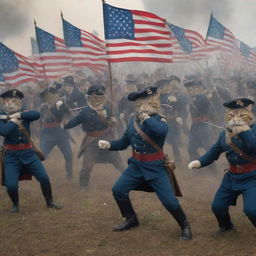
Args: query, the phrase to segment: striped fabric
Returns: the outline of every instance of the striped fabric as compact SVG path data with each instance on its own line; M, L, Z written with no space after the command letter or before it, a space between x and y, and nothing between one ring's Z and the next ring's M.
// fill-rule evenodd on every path
M173 46L173 62L179 63L182 62L196 61L209 58L209 57L215 53L216 53L217 47L213 46L208 46L205 41L203 37L197 32L192 30L182 28L172 24L168 22L168 25L172 33L172 37L171 38Z
M225 27L215 18L211 15L210 21L207 34L206 41L207 45L212 46L216 46L219 50L223 59L225 59L220 61L227 66L235 67L246 64L253 67L256 63L256 54L255 50L254 50L244 43L236 38L232 32Z
M82 30L74 26L63 18L62 18L64 37L65 43L69 50L71 54L72 58L72 63L73 67L79 67L77 68L87 67L95 71L104 71L107 66L106 53L105 42L100 39L92 34L84 30Z
M65 45L64 40L53 35L47 32L36 26L36 38L39 50L39 54L38 58L43 68L43 70L46 79L56 79L62 77L66 75L71 71L72 67L72 59L71 55Z
M41 68L41 65L28 58L25 57L20 54L13 51L4 45L5 44L0 43L0 85L10 85L14 87L25 84L28 82L35 82L43 79L42 73L40 72Z
M147 61L152 62L162 62L169 63L173 62L172 57L172 46L170 38L171 34L170 30L166 24L164 19L157 16L155 14L143 11L129 10L114 7L104 3L103 6L104 23L106 44L106 48L108 56L108 60L111 62Z
M231 31L226 28L215 18L211 15L210 21L206 38L206 43L211 46L215 46L217 47L222 51L228 53L238 53L239 51L238 47L237 40Z

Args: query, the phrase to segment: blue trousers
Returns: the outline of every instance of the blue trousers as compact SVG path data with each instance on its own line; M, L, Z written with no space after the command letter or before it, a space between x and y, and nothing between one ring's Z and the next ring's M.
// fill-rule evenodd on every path
M179 203L176 197L175 197L171 182L170 181L168 175L163 173L164 174L160 176L151 180L147 180L147 181L151 186L154 190L158 197L161 202L168 211L172 211L180 207ZM115 184L112 189L113 195L116 201L120 200L129 199L129 192L136 189L140 185L145 182L145 180L142 173L141 175L137 174L136 176L134 175L129 175L129 168L133 168L135 167L129 165L127 170L122 174Z
M68 176L72 176L73 168L73 162L72 151L71 147L70 142L65 133L62 129L59 129L59 131L53 133L45 132L41 135L40 142L40 147L46 158L55 146L59 148L63 155L65 160L65 164L66 172Z
M244 212L254 225L256 225L256 187L250 187L241 191L237 190L233 190L222 184L219 188L212 203L212 211L216 214L227 214L229 209L229 206L234 205L236 205L236 202L239 195L243 195L243 210Z
M20 174L24 171L23 170L27 173L29 173L33 176L39 181L41 185L47 185L50 183L48 174L47 174L45 169L40 160L38 159L37 161L37 159L27 164L24 164L19 161L19 159L15 158L14 157L11 161L10 157L7 161L4 161L5 177L5 181L6 187L9 192L14 192L18 190L18 186Z
M208 125L203 123L196 123L192 124L189 134L189 138L188 151L191 160L194 160L199 158L200 156L198 152L198 149L201 147L207 150L209 149L212 143L212 135Z

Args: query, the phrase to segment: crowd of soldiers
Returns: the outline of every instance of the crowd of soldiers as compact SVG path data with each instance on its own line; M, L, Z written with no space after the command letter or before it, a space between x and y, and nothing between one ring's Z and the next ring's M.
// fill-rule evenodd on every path
M167 143L172 147L173 157L177 163L182 164L181 157L181 152L182 148L188 152L191 160L199 157L198 150L200 148L207 149L216 138L219 130L223 127L224 113L222 110L222 103L238 97L247 96L253 97L256 86L253 80L245 80L232 76L227 79L216 77L206 80L204 76L199 74L187 75L181 78L175 75L169 75L158 70L150 76L145 73L136 75L130 74L126 76L125 81L119 81L115 79L111 82L104 76L86 76L83 71L78 71L72 76L68 76L58 82L53 83L41 82L34 86L26 87L23 91L26 96L26 100L24 109L37 109L41 114L40 125L40 129L35 129L35 133L40 136L40 146L43 152L46 156L50 153L54 146L58 146L64 157L66 165L67 178L71 180L73 175L72 158L72 150L71 143L75 143L74 133L70 133L63 128L63 124L68 120L75 116L79 111L88 106L88 89L94 85L102 85L106 90L104 94L107 100L107 108L111 111L110 115L113 120L111 133L117 137L124 131L135 111L135 105L127 99L127 95L131 92L153 85L157 87L160 95L162 114L166 117L169 127L169 132L167 136ZM94 129L96 127L85 128L84 126L82 131L87 132ZM188 145L184 145L184 136L188 141ZM75 134L82 134L77 128ZM213 165L212 169L216 169Z
M223 107L223 102L233 102L226 105L231 109L241 108L245 105L254 105L253 101L256 96L256 80L251 79L247 81L233 76L227 79L216 77L206 78L204 74L188 74L183 77L179 77L173 74L167 74L159 70L151 75L145 73L136 75L128 74L124 81L106 79L106 76L86 76L83 71L79 71L58 81L52 82L43 81L35 85L15 90L8 90L1 94L3 113L5 117L0 126L0 134L5 137L4 143L6 148L5 169L12 169L5 178L8 193L13 203L12 212L19 212L18 186L19 172L25 166L35 176L40 183L48 208L61 209L53 200L49 178L43 166L29 150L31 155L25 152L33 147L29 135L26 137L22 124L30 132L29 124L40 117L40 123L32 127L33 131L40 139L40 148L46 159L56 145L63 155L65 162L66 177L68 181L74 180L72 143L76 144L76 137L84 136L77 155L83 158L79 176L79 184L82 190L88 186L94 165L98 163L111 163L122 175L113 187L113 194L123 216L127 219L113 230L122 231L139 225L139 223L128 196L130 190L135 189L146 180L157 194L161 202L176 220L181 228L181 240L190 240L192 236L189 223L175 195L170 182L161 171L164 167L162 163L163 153L159 152L140 136L134 127L133 122L138 122L138 126L158 144L163 148L165 141L171 146L176 165L183 165L181 150L187 150L191 161L190 168L198 168L209 165L207 161L209 155L200 157L199 149L203 148L206 152L217 138L218 130L223 129L225 122ZM129 167L123 172L125 168L118 150L123 150L131 145L133 149L133 157L128 161ZM230 220L226 228L220 213L216 214L222 232L233 229ZM241 100L234 103L231 99L249 97L251 101ZM15 155L12 151L22 150L25 156ZM22 107L18 104L25 94L26 98ZM188 145L184 146L183 137L187 137ZM154 172L148 175L147 168L151 168ZM14 103L9 99L16 99L16 108ZM211 164L211 169L216 170L216 166ZM20 156L28 159L20 161ZM81 124L81 130L75 128ZM113 140L121 136L121 140ZM255 223L254 217L249 217ZM34 171L39 168L39 172Z

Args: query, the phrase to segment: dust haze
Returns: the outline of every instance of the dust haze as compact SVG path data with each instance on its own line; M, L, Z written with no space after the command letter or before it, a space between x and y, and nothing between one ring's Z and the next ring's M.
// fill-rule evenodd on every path
M226 0L221 1L201 0L163 0L159 1L151 0L143 0L144 5L146 10L151 11L168 20L169 22L182 27L187 28L194 30L204 31L203 37L206 33L211 12L218 18L221 18L220 22L228 23L232 13L234 5L230 4L230 2Z
M2 41L7 38L14 35L18 35L22 34L30 22L28 14L29 7L32 2L31 0L1 0L0 3L0 41Z

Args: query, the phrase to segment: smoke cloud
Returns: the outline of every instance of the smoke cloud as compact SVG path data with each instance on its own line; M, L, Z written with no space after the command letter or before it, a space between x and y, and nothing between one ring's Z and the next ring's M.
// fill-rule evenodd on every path
M20 35L26 28L29 22L28 9L27 7L31 4L31 0L1 0L0 3L0 41L3 41L4 39L14 35Z
M169 22L182 27L187 28L194 30L197 30L205 35L206 34L210 16L211 13L224 24L228 23L230 18L232 14L233 6L228 0L217 1L207 0L162 0L158 1L154 0L143 0L144 5L146 10L153 12L161 17L166 18Z

